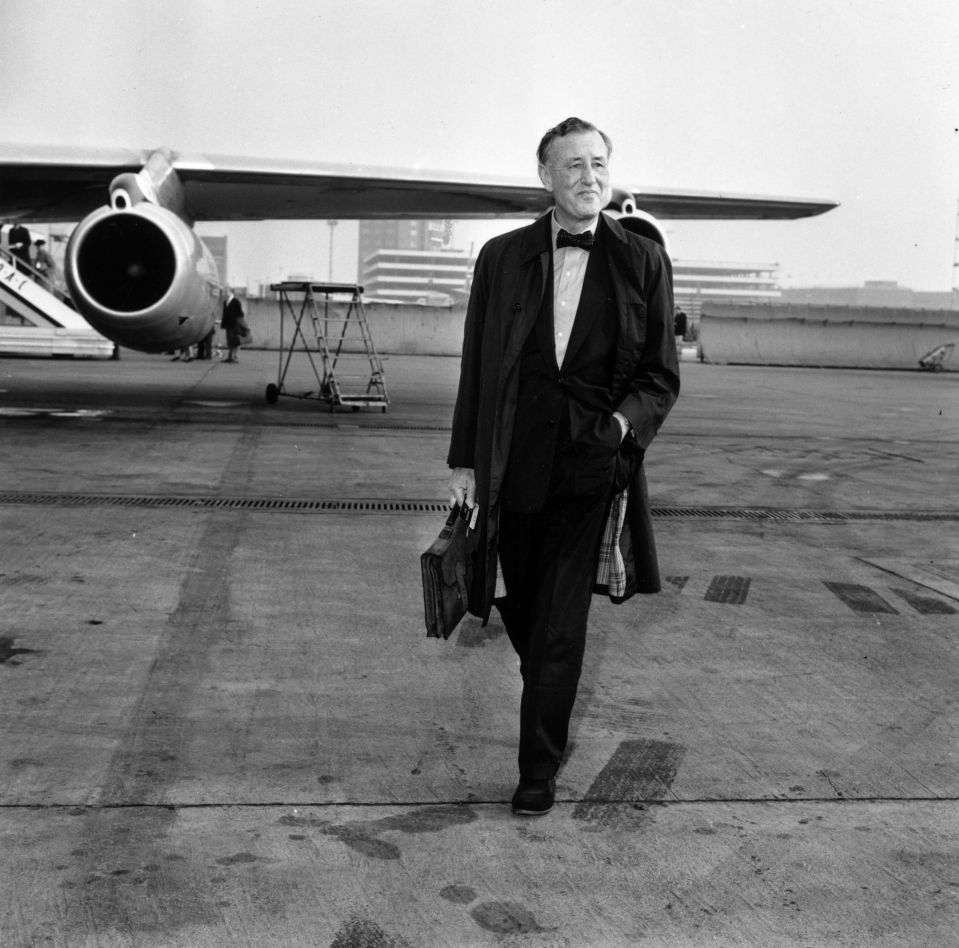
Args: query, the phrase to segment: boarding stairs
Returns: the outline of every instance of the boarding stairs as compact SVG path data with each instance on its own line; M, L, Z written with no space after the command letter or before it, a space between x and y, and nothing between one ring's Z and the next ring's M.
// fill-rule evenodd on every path
M280 306L280 344L277 382L267 385L266 401L274 405L279 397L314 398L326 402L332 411L341 406L358 412L361 408L378 408L383 412L387 411L389 401L382 361L376 351L362 299L363 287L355 284L320 283L311 281L287 281L271 285L271 290L277 293ZM288 390L287 379L294 353L306 354L317 387L298 394ZM289 318L292 329L288 347L286 324ZM305 325L313 330L309 338L304 330Z
M116 354L114 344L94 330L73 307L69 297L52 282L5 249L0 248L0 354L35 356L91 356L110 357Z

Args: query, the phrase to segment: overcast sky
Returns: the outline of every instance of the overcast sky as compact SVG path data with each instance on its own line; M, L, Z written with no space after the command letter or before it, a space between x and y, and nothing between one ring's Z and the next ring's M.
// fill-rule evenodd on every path
M783 285L850 284L885 278L921 290L947 290L952 285L959 190L959 3L953 0L718 0L578 0L5 0L0 11L0 138L7 141L142 147L165 145L176 150L535 176L534 148L544 130L572 113L591 120L613 137L613 180L628 187L661 186L835 199L843 205L825 216L798 222L713 224L669 222L674 258L778 263ZM493 225L461 229L460 234L486 237ZM326 248L319 244L317 273L325 277Z

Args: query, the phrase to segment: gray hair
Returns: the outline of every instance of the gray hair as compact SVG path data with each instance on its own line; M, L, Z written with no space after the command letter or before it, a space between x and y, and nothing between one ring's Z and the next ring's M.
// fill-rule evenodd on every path
M569 117L546 132L541 141L537 150L537 158L540 165L545 165L547 161L549 148L554 139L561 138L573 133L596 132L601 136L606 146L608 155L612 154L612 143L610 138L601 130L592 124L577 117Z

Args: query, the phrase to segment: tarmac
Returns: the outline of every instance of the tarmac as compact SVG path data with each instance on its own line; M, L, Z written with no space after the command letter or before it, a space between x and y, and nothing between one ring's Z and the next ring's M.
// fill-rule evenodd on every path
M215 946L355 948L797 946L959 946L959 512L959 377L952 374L682 364L683 394L646 458L665 590L618 606L594 599L586 664L555 810L540 819L513 816L520 681L503 626L467 618L447 641L426 638L418 559L446 519L446 449L459 360L408 356L385 359L389 411L334 411L317 398L263 398L278 372L277 352L244 351L238 365L123 353L120 361L0 360L0 597L0 878L0 944L5 948L211 948ZM311 378L295 369L286 390L307 392Z

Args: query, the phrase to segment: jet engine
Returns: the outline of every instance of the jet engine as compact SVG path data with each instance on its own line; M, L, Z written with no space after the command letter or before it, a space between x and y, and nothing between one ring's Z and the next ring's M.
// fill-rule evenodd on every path
M665 231L660 223L650 214L637 208L632 192L614 187L610 202L604 210L613 217L628 231L653 240L658 243L669 253L669 244Z
M67 245L64 267L65 277L77 309L98 332L122 346L146 352L165 352L194 344L206 336L214 326L220 303L220 288L216 266L210 252L188 224L172 210L146 201L131 203L123 190L113 192L110 206L95 210L76 227Z

